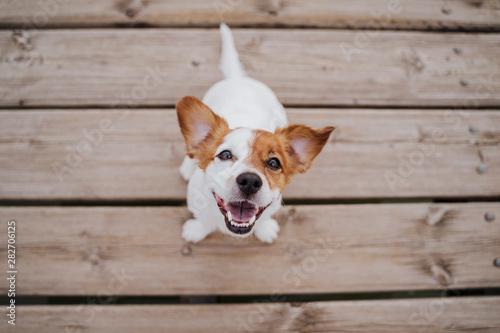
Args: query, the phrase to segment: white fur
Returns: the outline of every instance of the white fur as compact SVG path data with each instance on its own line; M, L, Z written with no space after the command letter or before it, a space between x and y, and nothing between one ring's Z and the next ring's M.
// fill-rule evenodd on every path
M222 48L220 64L220 68L225 78L235 77L239 77L246 76L246 73L243 68L239 60L238 54L234 44L233 36L229 28L226 24L222 23L220 27L221 36L222 42Z
M208 106L217 114L224 118L233 131L225 137L223 142L217 149L216 156L222 151L227 149L233 153L234 161L222 161L216 158L207 168L205 173L196 166L196 162L186 157L180 169L181 174L187 181L189 178L187 201L188 207L194 215L194 219L189 220L184 224L182 236L187 241L198 242L217 229L224 233L230 234L237 237L246 237L254 233L261 241L271 243L276 239L279 229L277 222L271 217L280 209L281 195L278 190L271 191L267 178L247 162L252 150L251 144L254 134L252 130L259 129L273 132L278 127L283 127L287 125L287 119L284 109L271 89L261 82L247 77L239 61L230 30L226 25L222 23L221 32L223 45L220 68L224 75L225 79L213 85L204 96L203 101ZM237 176L245 172L257 173L263 181L262 187L251 202L259 206L269 206L255 223L251 233L239 236L232 233L226 228L224 217L220 212L212 192L214 192L226 201L240 201L240 192L235 180Z

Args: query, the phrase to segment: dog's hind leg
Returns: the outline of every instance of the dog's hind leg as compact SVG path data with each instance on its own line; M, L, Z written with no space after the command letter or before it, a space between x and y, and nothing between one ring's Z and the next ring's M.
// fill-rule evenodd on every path
M196 169L197 166L195 160L187 156L185 156L185 157L182 164L179 169L180 173L182 176L184 180L188 181L191 177Z

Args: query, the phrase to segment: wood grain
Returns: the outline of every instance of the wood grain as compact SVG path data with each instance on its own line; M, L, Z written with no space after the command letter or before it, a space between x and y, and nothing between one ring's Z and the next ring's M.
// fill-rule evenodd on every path
M500 205L496 203L471 203L467 204L402 204L289 206L277 215L281 227L280 236L274 245L265 245L254 239L239 240L215 234L197 244L185 244L181 238L181 226L190 216L185 207L0 207L0 220L17 220L17 259L19 263L18 295L187 295L288 294L477 288L500 286L500 269L492 265L500 250L500 222L485 222L486 211L500 217ZM0 293L6 294L7 280L1 280ZM0 238L5 245L6 232ZM6 249L1 248L0 255L4 256Z
M457 112L448 110L336 110L292 109L287 111L291 122L304 123L316 128L328 125L336 126L334 137L314 162L312 167L305 175L298 175L286 189L284 195L286 199L320 199L420 197L488 197L500 195L500 164L499 143L500 114L497 110ZM187 184L180 177L178 170L185 152L174 110L13 110L0 112L0 199L57 200L185 200ZM485 174L477 173L477 166L485 166ZM109 123L112 129L101 128ZM470 132L471 125L478 131Z
M423 30L433 29L474 30L500 30L500 8L496 0L469 1L421 0L401 0L397 1L379 0L311 0L307 1L293 0L269 1L253 0L249 1L233 0L217 0L213 1L197 0L154 1L124 0L50 1L16 0L0 2L0 25L4 27L20 27L31 24L39 28L56 27L102 27L125 26L198 27L217 26L222 20L232 26L309 27L364 29L400 29ZM445 8L450 9L446 14Z
M90 331L97 333L135 333L139 331L155 332L204 332L208 333L233 332L376 332L384 333L419 332L428 333L469 332L498 332L500 322L498 314L500 310L500 297L455 297L452 298L399 300L354 301L298 303L277 303L210 305L111 305L107 306L95 305L73 306L22 306L18 308L19 321L15 327L8 327L4 320L0 324L3 332L27 333L36 331L41 333Z
M241 60L249 75L266 83L275 91L282 102L288 105L401 106L482 107L500 105L500 74L496 69L500 67L500 37L496 34L476 34L397 32L371 32L369 36L363 31L307 30L277 30L233 29ZM0 106L101 106L110 107L118 105L137 106L156 106L173 105L184 95L202 96L210 86L222 78L218 68L220 53L220 39L218 30L181 29L65 30L0 31ZM467 80L467 86L460 85L462 80ZM453 51L457 46L461 50L458 54Z

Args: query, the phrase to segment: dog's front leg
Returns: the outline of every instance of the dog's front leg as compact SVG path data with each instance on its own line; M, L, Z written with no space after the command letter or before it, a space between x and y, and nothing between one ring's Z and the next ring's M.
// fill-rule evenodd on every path
M260 221L256 224L254 233L257 238L261 241L267 243L271 243L277 238L280 228L278 223L275 219L270 218Z
M190 219L185 222L183 226L182 237L187 241L196 243L202 240L207 236L214 231L214 226L209 223L205 223L199 220L195 219Z

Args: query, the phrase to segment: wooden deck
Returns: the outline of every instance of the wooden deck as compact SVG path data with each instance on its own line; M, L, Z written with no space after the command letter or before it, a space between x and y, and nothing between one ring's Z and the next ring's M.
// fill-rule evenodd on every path
M17 221L16 326L8 325L6 315L0 322L0 332L400 332L500 332L500 266L494 260L500 257L500 2L493 0L313 0L249 1L235 0L191 1L102 0L17 0L0 2L0 218L4 231L0 233L0 266L7 276L7 221ZM220 35L217 28L222 19L232 27L246 72L269 85L285 105L291 121L318 127L328 124L338 128L308 173L298 176L285 191L285 206L277 216L282 230L276 243L267 246L254 240L239 241L216 234L197 244L186 244L180 237L182 223L190 216L185 206L186 184L177 172L185 152L173 106L184 95L201 96L219 78ZM197 296L217 296L217 304L178 304ZM9 283L0 278L0 300L8 302Z

